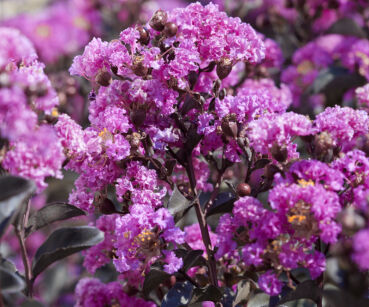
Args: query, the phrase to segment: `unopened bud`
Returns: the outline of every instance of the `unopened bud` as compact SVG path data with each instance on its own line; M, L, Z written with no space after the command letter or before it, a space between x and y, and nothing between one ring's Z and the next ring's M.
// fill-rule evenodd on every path
M221 81L218 79L213 82L213 86L212 90L215 96L218 96L219 94L220 87L221 85Z
M165 36L168 37L172 37L176 35L178 28L176 24L172 22L167 22L165 25L164 30L164 32L163 30Z
M217 64L216 69L216 71L218 76L220 80L224 79L231 73L232 69L232 64L231 60L227 59L223 59Z
M138 27L137 30L139 32L140 38L138 40L141 44L146 45L150 42L150 35L148 31L148 30L143 27Z
M234 138L236 138L238 134L238 127L235 116L234 114L230 114L222 119L221 128L224 134L227 136Z
M251 194L251 188L249 184L245 183L242 183L238 184L238 185L236 189L237 194L241 197L248 196Z
M224 87L219 93L219 99L222 100L225 98L226 94L226 90Z
M106 87L110 85L111 80L111 76L109 72L105 71L102 71L98 73L95 79L96 82L100 85Z
M161 31L164 29L165 25L167 22L167 17L168 17L166 12L162 10L159 10L155 12L150 21L149 24L154 30Z

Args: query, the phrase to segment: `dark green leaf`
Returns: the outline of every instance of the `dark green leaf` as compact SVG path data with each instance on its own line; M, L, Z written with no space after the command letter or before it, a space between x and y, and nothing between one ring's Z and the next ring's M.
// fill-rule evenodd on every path
M177 307L184 306L188 305L191 299L193 291L193 286L190 282L186 281L184 282L177 282L168 292L164 297L164 298L161 304L161 307Z
M224 192L226 193L219 193L212 206L209 210L206 216L210 216L216 214L227 213L232 211L234 203L237 199L233 194L229 192Z
M21 206L31 195L35 191L35 187L34 183L30 181L20 177L10 176L1 176L0 179L0 237L4 232L7 227L13 220Z
M270 163L270 160L268 159L263 159L265 158L261 159L260 159L256 161L253 167L254 170L258 169L263 168Z
M6 293L14 293L22 291L25 287L25 283L23 279L16 273L9 270L4 267L0 267L0 286L1 292Z
M44 306L41 302L37 301L34 299L28 299L24 301L20 306L21 307L42 307Z
M338 34L350 36L355 36L361 38L365 38L366 36L365 32L362 27L359 26L353 19L346 17L342 18L337 21L328 29L327 33L334 34Z
M85 212L78 208L72 205L65 203L54 203L46 206L42 208L36 212L30 217L26 233L28 235L33 232L43 227L44 227L53 222L67 219L78 216L85 215Z
M345 75L349 73L345 68L334 66L332 66L327 68L320 71L318 76L315 80L313 84L313 91L316 95L316 93L320 93L325 87L335 79L340 76Z
M365 78L359 75L354 73L350 73L347 69L341 67L333 66L328 68L321 71L316 79L312 85L304 95L309 95L304 98L306 98L312 93L316 94L321 93L325 95L326 101L326 105L333 105L337 103L342 97L344 93L348 90L366 84Z
M53 232L43 244L38 249L34 258L33 265L33 269L32 269L34 278L51 264L70 255L88 248L101 242L104 238L104 233L95 227L80 226L78 227L60 228Z
M240 303L247 301L249 299L251 292L251 282L248 280L243 280L238 283L237 288L236 296L232 306L234 307Z
M347 292L341 289L326 289L328 290L324 290L323 295L326 301L326 307L335 307L360 306L369 306L369 299L367 298L358 298L353 296Z
M158 269L151 269L149 273L145 276L145 279L143 285L143 293L146 298L149 297L150 292L158 287L159 287L160 284L165 282L170 278L170 274Z
M192 205L192 202L183 196L183 194L177 189L176 185L171 196L170 197L168 204L168 209L170 213L171 213L173 217L175 222L178 222Z
M295 290L291 290L280 299L279 304L280 304L300 299L310 299L316 303L319 299L321 295L321 289L317 286L315 281L309 280L307 280L297 285Z
M219 289L212 285L208 285L207 287L203 288L195 288L193 291L192 297L190 303L194 303L206 301L211 301L215 302L220 301L221 297L222 299L222 294L220 290Z
M183 269L185 272L192 267L206 265L206 261L205 260L202 256L203 252L203 250L190 250L183 259Z
M258 292L260 293L255 293L250 299L248 302L247 307L265 307L269 306L269 302L270 296L262 292Z

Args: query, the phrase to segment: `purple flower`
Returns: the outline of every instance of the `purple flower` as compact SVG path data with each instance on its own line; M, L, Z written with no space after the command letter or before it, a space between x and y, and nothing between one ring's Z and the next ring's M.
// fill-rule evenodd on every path
M369 229L363 229L354 235L353 240L353 251L352 258L356 263L360 269L364 271L369 269Z
M281 281L279 281L277 276L271 271L267 271L267 272L259 276L258 284L261 289L268 294L272 296L278 295L281 292L283 284Z

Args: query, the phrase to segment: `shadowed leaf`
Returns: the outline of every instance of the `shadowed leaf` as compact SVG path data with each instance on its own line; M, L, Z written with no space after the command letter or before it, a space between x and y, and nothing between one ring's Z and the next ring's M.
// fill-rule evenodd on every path
M32 194L35 190L35 186L33 182L20 177L10 176L1 176L0 179L0 236L4 233L7 227L12 221L18 211L25 202Z
M233 194L229 192L224 192L226 193L219 193L213 204L210 208L208 212L207 216L210 216L216 214L227 213L232 211L234 203L237 199Z
M170 274L167 273L158 269L151 269L149 273L147 274L146 274L143 286L143 293L145 297L149 297L150 292L158 287L159 287L160 284L165 282L170 278Z
M174 220L176 224L184 215L187 211L192 205L192 202L183 196L183 194L179 191L177 187L175 187L171 196L170 197L168 204L168 208L169 212L173 215Z
M65 203L54 203L46 206L42 208L33 214L30 218L29 223L27 227L26 234L27 236L33 232L54 222L67 219L78 216L85 215L85 212L78 208L72 205Z
M171 307L176 306L176 307L188 305L191 299L193 291L193 285L190 283L186 281L187 282L179 282L174 285L168 292L164 297L164 298L161 304L161 307Z
M365 38L366 36L365 32L362 27L359 26L353 19L346 17L342 18L337 21L328 29L327 33L334 34L338 34L350 36L355 36L361 38Z
M16 273L9 270L4 267L0 267L0 286L1 292L6 293L14 293L22 291L25 287L25 283L23 279Z
M83 226L76 227L60 228L53 232L48 238L39 248L36 253L34 258L32 271L33 273L34 279L51 264L57 261L75 253L84 250L101 242L104 238L104 233L95 227Z

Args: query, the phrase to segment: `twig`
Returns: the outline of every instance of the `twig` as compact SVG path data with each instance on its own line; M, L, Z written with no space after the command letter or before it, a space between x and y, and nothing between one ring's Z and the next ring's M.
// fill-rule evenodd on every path
M33 296L33 285L32 272L31 265L29 260L25 243L25 227L28 223L28 221L30 210L30 201L28 201L25 213L21 223L21 225L16 225L15 229L15 233L19 241L21 250L22 258L24 266L25 272L25 277L27 285L27 287L26 294L31 297Z
M195 209L200 228L202 236L203 241L205 246L208 257L208 266L211 284L216 287L218 287L218 284L216 272L216 264L211 241L205 216L201 208L199 201L197 200L194 204ZM190 183L194 198L197 198L196 181L192 160L191 154L187 158L187 162L185 167Z

